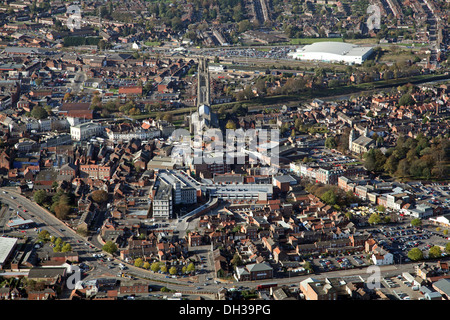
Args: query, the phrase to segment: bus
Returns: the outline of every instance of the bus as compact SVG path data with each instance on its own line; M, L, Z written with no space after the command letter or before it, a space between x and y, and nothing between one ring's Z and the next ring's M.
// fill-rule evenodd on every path
M273 287L277 287L277 283L266 283L264 284L259 284L256 288L257 290L261 290L266 289Z

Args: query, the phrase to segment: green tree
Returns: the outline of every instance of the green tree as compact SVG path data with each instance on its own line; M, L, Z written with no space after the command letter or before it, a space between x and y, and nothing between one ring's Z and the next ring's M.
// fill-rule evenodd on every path
M423 252L418 248L413 248L407 253L408 258L414 261L422 260L423 258Z
M45 190L39 190L35 192L33 196L33 200L39 205L42 205L47 199L47 194Z
M167 273L167 266L166 265L162 265L160 268L161 272L163 273Z
M234 267L242 265L242 260L239 254L237 253L239 252L236 252L233 257L231 261L231 263Z
M62 239L58 237L54 242L55 246L60 246L62 242Z
M329 190L327 191L319 198L327 204L333 206L331 205L335 205L337 202L338 198L336 194L333 190Z
M159 262L155 262L151 264L151 267L150 267L153 272L158 272L160 269L160 264Z
M415 102L415 101L412 96L408 93L403 95L402 96L399 100L400 107L401 106L410 106L414 104Z
M383 171L385 163L386 163L386 157L381 151L381 150L373 148L368 151L364 156L364 165L367 170L372 171L380 172Z
M416 218L412 220L411 219L411 224L413 227L417 227L422 225L422 223L421 219L417 218Z
M329 149L335 149L337 147L337 143L335 137L327 137L325 141L325 147L327 147Z
M36 119L44 119L48 117L48 113L47 112L43 107L39 106L35 106L32 110L31 112L31 116Z
M134 266L139 268L143 266L144 263L142 258L137 258L136 260L135 258L134 265Z
M308 272L312 272L313 270L313 268L311 262L307 261L306 261L303 266Z
M429 250L429 257L432 258L436 258L441 257L442 251L440 247L435 245L436 246L431 247Z
M194 263L190 263L187 267L187 272L190 273L195 271L195 267Z
M172 266L169 270L169 272L171 275L175 275L177 272L177 268L174 266Z
M448 254L450 254L450 242L448 242L445 246L445 250L444 251Z
M43 230L38 234L38 238L43 241L47 241L50 240L50 234L47 230Z
M103 247L102 246L102 250L108 253L113 254L118 250L117 246L114 242L110 241L107 241Z
M382 219L380 215L378 213L374 213L369 217L368 222L369 224L374 225L381 223Z
M72 247L71 247L70 243L66 243L63 247L62 245L61 252L70 252L72 251Z

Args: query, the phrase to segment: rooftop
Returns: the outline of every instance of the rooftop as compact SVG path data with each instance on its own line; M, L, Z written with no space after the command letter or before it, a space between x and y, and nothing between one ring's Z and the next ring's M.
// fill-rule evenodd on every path
M0 238L0 265L4 264L10 253L16 244L18 240L17 238L1 237Z
M326 53L339 55L352 56L359 56L363 55L372 50L372 47L363 47L358 45L347 43L339 42L326 41L322 42L317 42L310 45L305 45L304 47L297 49L297 52L311 53L316 52Z

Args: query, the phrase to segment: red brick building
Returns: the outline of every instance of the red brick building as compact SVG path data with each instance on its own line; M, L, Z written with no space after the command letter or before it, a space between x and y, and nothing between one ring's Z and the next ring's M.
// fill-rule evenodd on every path
M123 94L128 95L142 95L142 86L130 86L128 87L119 87L119 92L118 90L119 95Z

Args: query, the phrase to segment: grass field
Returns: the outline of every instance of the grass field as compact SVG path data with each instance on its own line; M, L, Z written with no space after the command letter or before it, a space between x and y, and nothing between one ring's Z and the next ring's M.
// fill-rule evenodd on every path
M343 39L341 38L294 38L289 41L289 44L294 45L304 45L311 44L317 42L331 41L336 42L343 42Z
M143 43L147 46L160 46L161 44L161 42L159 41L147 41Z

